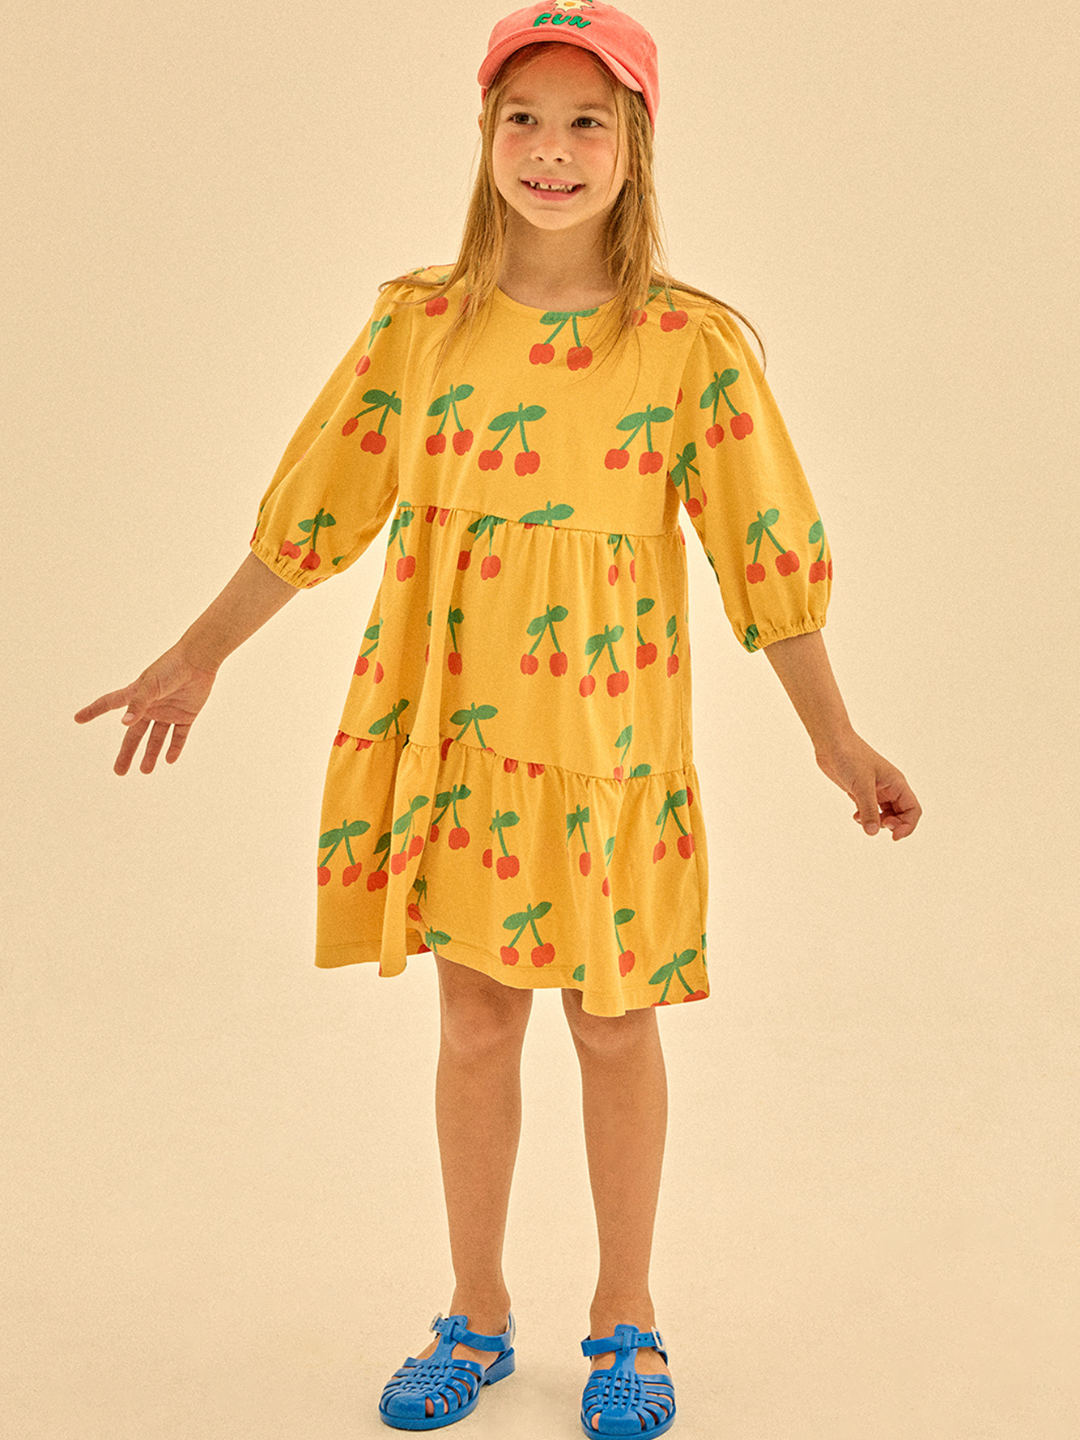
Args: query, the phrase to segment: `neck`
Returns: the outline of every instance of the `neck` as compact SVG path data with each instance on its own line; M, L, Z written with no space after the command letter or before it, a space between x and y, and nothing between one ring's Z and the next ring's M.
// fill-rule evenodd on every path
M498 281L499 288L513 299L530 306L555 310L590 309L614 297L615 288L600 249L600 232L586 237L578 229L549 233L530 225L512 210L507 217L503 261Z

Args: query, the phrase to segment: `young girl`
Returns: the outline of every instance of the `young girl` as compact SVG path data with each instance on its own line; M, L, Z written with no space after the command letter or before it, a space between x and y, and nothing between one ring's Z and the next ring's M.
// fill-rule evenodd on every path
M651 161L658 93L655 47L643 27L602 0L559 0L518 11L495 26L481 70L483 156L457 262L389 281L370 321L299 427L263 500L249 556L207 612L134 682L79 711L79 722L125 706L117 773L126 773L145 737L141 771L178 758L223 660L296 592L346 569L393 515L384 578L360 648L326 783L319 857L318 966L378 961L380 975L401 974L409 954L432 950L442 1000L436 1110L456 1290L433 1343L391 1377L378 1407L386 1424L407 1430L444 1427L472 1411L482 1388L514 1370L514 1322L500 1258L520 1120L519 1059L534 989L559 987L581 1066L588 1157L601 1260L584 1352L593 1361L580 1412L586 1434L662 1434L673 1424L676 1403L649 1291L649 1262L665 1132L666 1092L657 1009L707 997L705 837L691 752L686 580L680 502L705 547L737 638L750 652L764 648L810 735L819 767L853 799L864 832L909 836L921 811L903 776L853 732L820 640L832 570L821 520L757 361L726 305L669 277L661 259Z

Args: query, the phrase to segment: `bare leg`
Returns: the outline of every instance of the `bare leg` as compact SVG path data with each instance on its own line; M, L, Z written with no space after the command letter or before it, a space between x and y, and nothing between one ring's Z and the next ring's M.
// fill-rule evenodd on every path
M510 1297L502 1272L502 1253L508 1205L521 1122L520 1055L532 1004L532 991L512 989L472 969L436 956L440 987L441 1038L436 1083L436 1115L455 1287L448 1314L466 1314L470 1329L482 1334L503 1334L507 1328ZM453 1355L489 1365L499 1352L482 1352L458 1343ZM420 1352L417 1359L433 1353L437 1339ZM426 1413L434 1413L429 1399Z
M590 1177L596 1215L600 1255L599 1277L590 1310L590 1334L597 1337L611 1335L619 1322L650 1330L656 1322L649 1286L649 1268L666 1130L667 1084L656 1014L652 1008L630 1011L621 1017L592 1016L582 1010L580 991L563 990L563 1001L581 1067L585 1135ZM636 1365L640 1373L669 1373L654 1348L637 1350ZM593 1368L610 1366L616 1357L609 1352L592 1358Z

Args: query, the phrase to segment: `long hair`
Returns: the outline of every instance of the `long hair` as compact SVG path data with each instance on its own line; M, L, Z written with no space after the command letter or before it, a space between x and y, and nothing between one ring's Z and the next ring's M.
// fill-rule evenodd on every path
M618 82L597 55L585 51L609 86L616 112L618 142L626 162L626 180L608 215L602 242L609 275L616 291L604 335L610 349L636 331L642 309L656 293L676 290L714 302L739 320L755 335L765 361L764 345L754 325L734 307L707 292L673 278L668 268L653 169L653 132L642 94ZM484 98L481 128L481 154L456 262L444 278L434 279L408 273L383 282L380 290L403 283L442 295L463 280L465 297L443 340L439 358L462 328L470 337L477 319L496 290L503 260L507 206L495 183L492 155L493 140L504 95L511 80L530 62L563 42L540 42L512 52L498 72ZM404 304L424 304L433 297L427 295Z

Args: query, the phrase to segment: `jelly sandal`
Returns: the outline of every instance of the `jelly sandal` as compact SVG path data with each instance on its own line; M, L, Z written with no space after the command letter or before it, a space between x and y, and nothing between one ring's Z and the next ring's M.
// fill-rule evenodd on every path
M499 1336L482 1335L469 1331L465 1314L446 1317L437 1314L430 1328L441 1336L435 1352L423 1359L407 1358L385 1387L379 1405L379 1415L386 1424L403 1430L427 1430L449 1425L471 1413L478 1403L481 1388L508 1376L515 1368L514 1340L515 1322L511 1311L506 1332ZM479 1350L503 1352L485 1369L476 1361L453 1357L453 1349L460 1342ZM425 1402L430 1399L435 1413L427 1416Z
M603 1339L585 1339L580 1343L585 1357L614 1351L617 1359L609 1368L593 1370L585 1387L582 1400L581 1423L586 1436L657 1436L667 1431L674 1422L676 1408L672 1380L666 1375L639 1374L634 1366L638 1347L654 1347L666 1364L668 1359L659 1330L641 1331L629 1324L617 1324L614 1335ZM598 1424L594 1428L593 1421L597 1416Z

